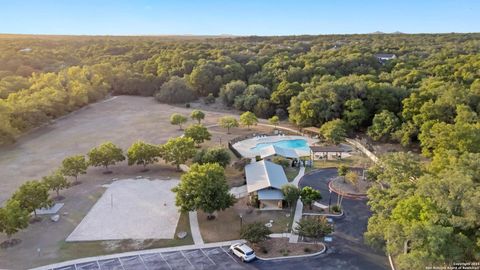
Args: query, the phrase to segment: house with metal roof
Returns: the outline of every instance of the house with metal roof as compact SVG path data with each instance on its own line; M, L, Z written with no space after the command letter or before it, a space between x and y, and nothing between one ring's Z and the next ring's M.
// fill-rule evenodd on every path
M245 169L245 173L247 185L247 191L252 198L256 196L259 202L260 208L265 209L282 209L284 197L281 190L282 186L288 183L288 181L282 166L266 160L263 160L246 165Z
M380 54L375 54L375 57L380 61L388 61L396 58L396 55L395 54L391 54L379 53Z

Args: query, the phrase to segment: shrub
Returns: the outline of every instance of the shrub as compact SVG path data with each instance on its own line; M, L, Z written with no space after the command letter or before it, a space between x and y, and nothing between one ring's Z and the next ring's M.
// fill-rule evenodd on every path
M204 103L208 105L209 104L211 104L215 103L215 98L211 92L207 97L204 98Z
M259 208L260 204L260 202L258 198L258 195L254 195L250 196L250 202L251 206L255 208Z
M160 102L171 103L180 103L192 101L196 99L196 97L191 87L186 83L185 79L177 76L173 76L170 80L163 84L160 89L155 95L156 100Z
M308 247L306 247L302 250L306 253L310 253L311 251L312 250Z
M233 167L238 170L240 171L244 171L244 169L246 165L250 164L250 159L246 158L242 158L238 160L233 163Z
M211 148L207 150L204 149L198 152L197 153L193 159L194 164L195 163L201 164L210 163L217 163L221 165L221 166L225 168L230 162L231 158L228 150L224 148L220 147L215 147L217 148Z
M284 256L288 256L290 251L291 250L285 249L281 249L280 251L283 257Z
M260 222L257 222L249 224L245 224L241 232L241 237L254 244L260 243L269 238L269 235L272 233L270 229L266 227Z
M285 168L285 167L289 167L290 163L290 161L283 157L274 157L272 161L277 164L280 165Z
M191 104L190 103L186 103L185 106L186 108L190 108L191 106Z
M333 205L331 208L332 212L336 213L340 213L341 211L341 207L338 205Z

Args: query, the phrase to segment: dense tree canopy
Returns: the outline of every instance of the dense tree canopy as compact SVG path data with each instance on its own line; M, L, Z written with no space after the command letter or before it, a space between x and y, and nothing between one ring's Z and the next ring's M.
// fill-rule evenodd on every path
M339 119L335 119L327 122L322 125L319 131L322 136L326 142L333 144L338 144L344 140L347 135L345 122L343 120Z
M457 105L467 106L478 115L480 108L480 50L478 34L402 35L302 36L218 38L212 39L156 37L133 38L129 37L25 37L21 39L6 35L0 37L0 143L11 143L18 134L103 98L108 94L155 95L159 101L171 103L188 102L197 97L220 96L226 105L253 112L259 117L268 118L276 114L282 119L288 110L290 120L300 126L320 126L325 122L335 119L343 119L352 130L366 130L375 115L387 110L399 118L399 129L389 139L399 140L405 145L430 138L431 121L452 124L456 116ZM374 55L378 53L392 53L398 57L389 61L379 61Z
M394 140L405 146L420 146L423 155L431 160L421 161L414 153L389 154L367 173L374 185L368 192L373 213L365 238L371 245L383 248L398 258L398 268L403 269L423 269L425 265L441 265L447 262L479 261L479 225L478 221L480 140L480 34L466 34L422 34L297 36L213 38L128 37L22 37L0 35L0 144L12 143L18 135L108 96L120 94L154 96L160 101L169 103L188 102L198 97L219 97L226 106L253 113L262 119L277 115L281 120L287 117L294 125L320 127L328 122L325 135L334 143L346 135L333 123L344 122L344 130L365 132L376 140ZM162 149L167 161L179 165L195 154L191 142L168 143ZM62 173L74 177L86 171L79 156L62 165ZM91 164L107 166L123 158L120 150L111 158L97 151L89 156ZM228 132L239 124L236 119L227 116L218 121ZM397 58L380 62L374 55L378 53L393 53Z
M431 164L425 168L412 153L397 153L388 155L380 159L380 163L371 169L373 177L377 184L368 190L369 202L374 215L369 219L368 230L365 235L367 243L375 247L381 247L397 257L396 261L400 269L412 269L423 268L427 265L448 264L459 261L479 261L480 247L478 242L480 227L480 209L478 203L480 199L480 184L478 177L478 153L459 154L456 150L451 150L447 153L436 156Z

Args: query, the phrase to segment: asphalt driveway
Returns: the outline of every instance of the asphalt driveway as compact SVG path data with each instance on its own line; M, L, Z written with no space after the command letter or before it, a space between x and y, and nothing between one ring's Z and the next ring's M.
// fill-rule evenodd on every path
M366 231L368 219L371 215L369 208L366 204L366 200L356 200L344 198L342 204L343 209L345 214L343 219L334 220L335 228L333 235L333 242L327 244L328 248L327 253L323 259L314 261L323 262L322 269L389 269L387 258L383 253L376 252L363 243L363 233ZM302 189L305 186L310 186L320 191L322 196L320 203L328 206L330 193L328 187L329 180L338 175L336 168L318 170L306 175L300 180L299 185ZM337 194L331 193L331 204L336 204L337 198ZM335 264L340 268L333 268ZM325 268L326 264L331 266Z

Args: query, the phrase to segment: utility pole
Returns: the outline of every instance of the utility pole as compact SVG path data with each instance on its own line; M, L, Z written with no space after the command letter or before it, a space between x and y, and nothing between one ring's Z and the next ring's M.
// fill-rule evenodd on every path
M241 214L239 214L240 220L240 228L242 231L243 227L243 215Z
M332 191L329 187L329 203L328 207L329 209L329 213L331 210L331 201Z

